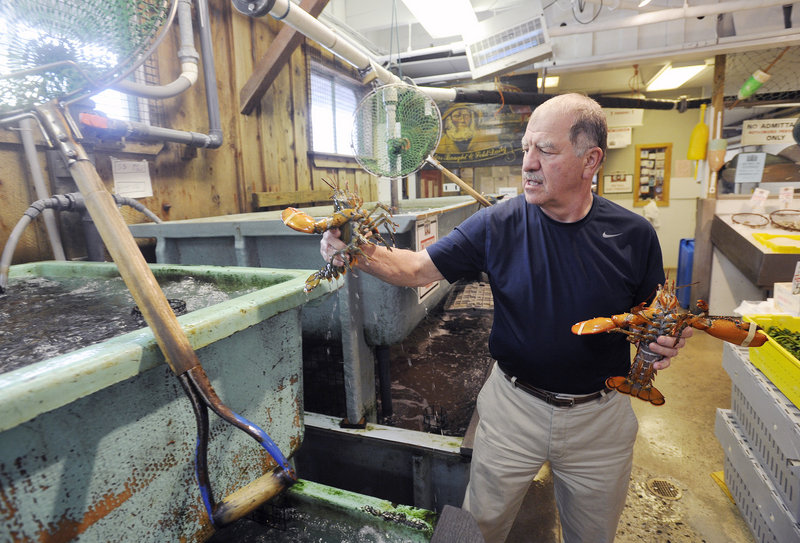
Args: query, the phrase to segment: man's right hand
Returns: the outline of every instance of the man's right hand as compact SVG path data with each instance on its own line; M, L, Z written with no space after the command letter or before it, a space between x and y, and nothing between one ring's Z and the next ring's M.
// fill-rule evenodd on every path
M346 244L340 239L341 235L341 232L339 228L333 228L323 233L320 243L320 253L325 261L326 262L330 262L333 257L333 266L344 267L346 263L342 256L342 254L336 255L337 251L340 251L346 247Z

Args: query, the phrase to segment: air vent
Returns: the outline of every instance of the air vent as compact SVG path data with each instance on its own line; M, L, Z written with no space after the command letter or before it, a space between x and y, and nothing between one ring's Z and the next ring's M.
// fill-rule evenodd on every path
M475 41L466 41L466 51L472 77L478 79L509 71L551 56L552 50L543 14L531 17L531 12L525 13L527 19L518 17L519 11L514 12L501 15L480 23Z

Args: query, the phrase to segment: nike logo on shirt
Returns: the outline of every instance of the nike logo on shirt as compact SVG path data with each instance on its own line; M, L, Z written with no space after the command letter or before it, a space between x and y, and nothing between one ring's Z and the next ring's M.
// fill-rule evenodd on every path
M603 238L612 238L621 235L621 233L619 233L609 234L604 231L602 235Z

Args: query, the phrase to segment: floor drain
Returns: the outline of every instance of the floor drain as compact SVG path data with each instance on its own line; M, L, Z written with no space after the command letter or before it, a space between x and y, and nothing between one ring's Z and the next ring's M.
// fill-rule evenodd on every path
M680 489L674 484L668 480L659 478L654 478L647 481L647 489L652 493L664 499L671 500L679 500L682 496Z

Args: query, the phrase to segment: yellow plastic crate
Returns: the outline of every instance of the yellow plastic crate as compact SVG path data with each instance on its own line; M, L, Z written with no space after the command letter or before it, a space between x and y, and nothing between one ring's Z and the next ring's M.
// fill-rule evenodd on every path
M800 235L796 234L772 234L760 232L751 234L757 241L776 252L783 253L800 253Z
M749 347L749 354L750 360L795 406L800 407L800 361L769 336L767 343L757 348ZM745 320L756 323L763 328L765 332L772 326L776 326L796 332L800 330L800 318L780 315L758 315L754 316L744 316Z

